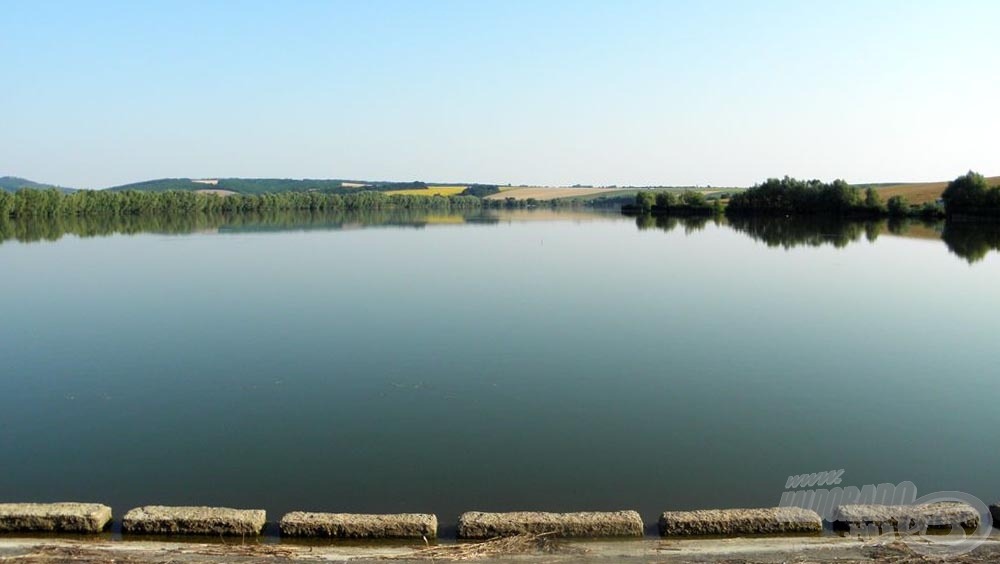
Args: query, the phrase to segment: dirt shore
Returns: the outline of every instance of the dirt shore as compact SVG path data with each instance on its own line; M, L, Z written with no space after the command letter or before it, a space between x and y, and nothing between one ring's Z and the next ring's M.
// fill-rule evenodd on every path
M886 538L867 541L840 537L752 538L687 540L559 541L533 536L495 541L492 545L480 543L444 543L431 547L420 544L356 544L328 543L312 545L260 543L248 540L206 543L8 538L0 538L0 562L33 563L58 562L99 563L224 563L345 562L422 562L477 561L483 562L608 563L612 562L715 563L737 564L791 562L830 563L920 563L935 562L980 563L1000 561L1000 536L995 534L973 551L959 556L924 556L903 543Z

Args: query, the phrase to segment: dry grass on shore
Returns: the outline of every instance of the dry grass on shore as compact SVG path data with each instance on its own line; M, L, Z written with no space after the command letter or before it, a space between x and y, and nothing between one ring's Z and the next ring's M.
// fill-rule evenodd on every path
M555 533L544 533L542 534L525 534L509 537L500 537L481 542L459 543L460 544L430 546L404 556L387 557L388 560L421 560L444 561L463 561L490 558L497 558L520 555L557 554L585 554L585 550L577 548L568 548L550 537Z

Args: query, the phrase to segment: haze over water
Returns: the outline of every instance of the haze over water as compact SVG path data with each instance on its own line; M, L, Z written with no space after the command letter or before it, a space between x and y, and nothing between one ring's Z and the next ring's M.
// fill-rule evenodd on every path
M990 437L1000 423L996 343L1000 259L994 251L972 264L955 255L940 240L884 236L843 245L771 247L726 224L639 230L635 221L613 214L505 214L477 223L349 229L256 230L244 227L176 235L148 233L91 238L67 235L51 243L0 243L0 360L0 499L101 501L112 505L117 515L139 504L199 504L266 508L272 521L286 511L435 512L449 526L463 510L543 510L638 509L649 523L664 509L776 505L788 475L844 468L844 486L913 480L921 494L958 489L994 503L998 454Z

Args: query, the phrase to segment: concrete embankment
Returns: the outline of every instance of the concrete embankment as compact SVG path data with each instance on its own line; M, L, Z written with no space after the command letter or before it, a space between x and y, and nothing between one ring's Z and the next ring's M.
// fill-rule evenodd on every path
M82 533L98 533L104 530L112 520L112 511L109 506L91 503L67 503L8 503L0 504L0 532L59 532Z
M641 537L645 533L641 516L636 511L617 511L615 512L587 512L565 513L525 512L492 513L482 512L467 512L460 516L458 526L458 537L462 539L483 539L524 534L551 534L561 537Z
M195 535L207 534L216 535L257 535L261 533L266 523L266 514L264 510L248 510L214 507L196 507L146 506L132 509L126 513L122 521L123 533L154 534Z
M302 537L376 539L436 538L438 524L436 516L431 514L357 514L335 513L292 512L285 515L280 522L281 536Z
M634 511L557 513L537 512L494 513L474 511L462 514L458 519L457 536L461 539L488 539L521 535L586 538L643 537L645 527L641 516ZM659 532L665 537L781 535L815 534L823 531L823 520L816 512L795 506L757 509L726 509L664 512L659 518ZM431 514L361 514L306 512L290 512L281 519L279 529L283 537L361 539L431 539L437 537L438 518ZM121 523L123 534L168 535L260 535L266 524L266 511L215 507L144 506L127 511ZM841 505L834 510L832 523L839 528L893 527L906 532L920 531L922 527L936 528L954 526L974 529L980 525L981 517L975 508L965 503L943 502L910 506L874 505ZM97 533L105 530L112 519L112 509L106 505L77 503L25 504L0 503L0 532L34 532ZM1000 504L990 508L994 518L1000 516Z
M972 529L977 528L981 522L979 512L969 504L958 502L941 502L937 503L914 505L882 505L860 504L841 505L836 508L833 515L834 525L839 528L860 527L871 525L909 528L925 526L932 528L943 528L957 525Z
M729 535L761 535L818 533L823 530L822 518L814 511L793 507L777 507L760 509L737 509L678 511L669 511L662 514L659 521L659 529L662 536Z

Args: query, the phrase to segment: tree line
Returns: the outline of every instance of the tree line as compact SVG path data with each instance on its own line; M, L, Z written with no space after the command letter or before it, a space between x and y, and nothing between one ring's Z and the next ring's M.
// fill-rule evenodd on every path
M664 191L653 192L644 190L640 190L636 195L634 204L622 206L622 212L630 214L670 215L692 215L709 216L715 214L721 214L723 210L720 199L708 200L703 193L694 191L684 191L679 195L674 192Z
M14 193L0 191L0 217L37 218L65 216L114 215L177 215L203 213L229 213L292 210L324 211L329 210L426 209L465 209L482 207L482 200L474 196L421 196L367 192L344 194L331 194L316 192L287 192L281 193L220 195L187 191L148 192L142 191L81 191L65 194L55 189L40 190L24 188Z
M238 213L301 210L305 211L402 209L411 210L434 210L492 208L572 207L580 202L556 199L547 201L508 199L484 199L477 194L491 193L488 186L485 190L469 190L454 196L428 196L409 194L396 194L377 191L362 191L350 193L294 192L219 195L214 193L183 190L151 191L130 190L122 191L100 190L86 190L64 193L56 189L23 188L13 193L0 190L0 218L41 218L66 216L117 215L178 215L202 213Z
M989 186L985 177L970 170L966 175L960 176L948 184L942 196L945 208L949 216L962 215L977 216L1000 217L1000 186Z
M1000 217L1000 186L988 186L987 180L980 174L971 171L948 183L940 202L913 205L902 196L896 195L883 202L877 189L870 187L863 189L839 179L829 183L813 180L804 181L786 176L781 179L773 178L732 196L726 208L727 215L772 215L823 214L859 218L898 217L916 217L931 219L963 215Z
M878 190L872 187L862 189L839 179L829 183L813 180L804 181L786 176L782 179L772 178L760 184L732 196L726 209L727 215L774 215L821 214L859 218L874 218L888 216L902 217L906 216L930 218L945 216L945 209L936 203L928 203L921 206L912 206L903 196L894 196L883 202Z

